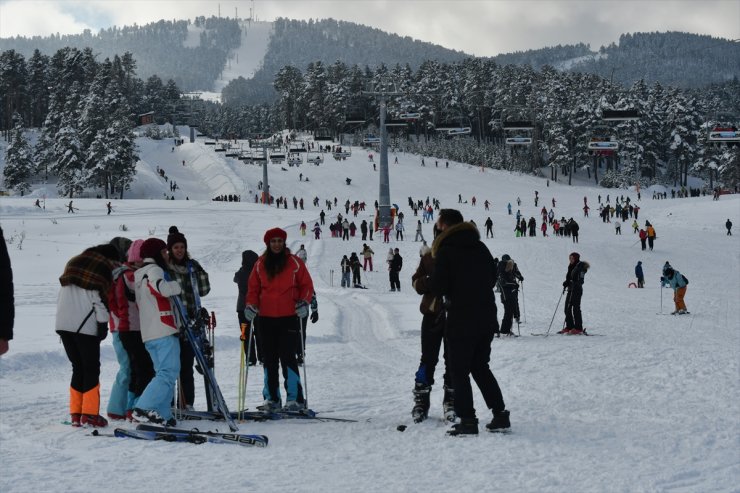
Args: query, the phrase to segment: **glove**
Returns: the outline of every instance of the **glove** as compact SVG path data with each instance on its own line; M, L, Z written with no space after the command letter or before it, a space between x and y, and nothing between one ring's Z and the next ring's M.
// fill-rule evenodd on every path
M566 288L569 286L569 281L567 281L567 280L562 283L562 285L565 289Z
M307 302L303 300L301 300L297 302L295 306L296 314L299 318L304 318L308 317L309 313L309 306Z
M319 319L319 315L317 311L312 312L312 313L310 318L312 323L316 323Z
M248 305L244 310L244 315L246 319L251 324L258 314L258 309L252 305Z

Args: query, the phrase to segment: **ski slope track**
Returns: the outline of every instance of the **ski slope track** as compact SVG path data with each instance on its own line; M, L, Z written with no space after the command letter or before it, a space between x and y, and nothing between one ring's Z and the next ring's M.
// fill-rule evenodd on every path
M140 138L137 177L123 200L113 199L114 213L106 215L105 199L73 199L77 214L66 213L67 200L37 186L27 197L0 197L0 218L13 264L17 315L10 352L0 359L0 492L130 491L132 486L160 492L247 491L283 492L406 491L641 492L737 492L740 481L740 274L740 233L727 237L723 223L729 218L740 229L740 195L650 201L653 189L641 191L639 224L649 220L657 230L656 250L643 252L628 223L620 236L598 217L597 195L624 195L636 200L636 191L594 188L583 175L575 177L573 186L452 162L447 167L434 157L398 154L399 164L390 164L391 198L405 214L405 241L366 241L375 252L373 272L361 272L365 289L341 288L340 258L362 250L359 228L362 219L372 222L379 181L366 152L355 147L350 158L339 163L327 155L320 166L269 165L271 192L288 199L287 210L253 203L263 169L217 153L201 139L172 149L171 140L153 141ZM189 253L209 272L212 290L202 303L217 314L215 374L231 410L236 410L240 349L234 276L246 248L262 254L264 230L278 225L288 231L288 245L294 252L304 243L318 298L320 320L308 326L306 365L309 406L321 414L358 419L356 423L325 423L303 420L240 423L240 432L270 436L267 448L241 448L92 437L90 431L66 426L71 368L54 329L58 280L69 257L120 234L130 238L165 237L172 224L187 236ZM413 241L417 222L407 200L428 197L459 210L482 227L488 215L493 219L495 238L483 240L495 257L511 254L525 278L519 302L526 319L519 338L494 339L490 362L511 413L511 434L487 434L482 426L492 418L474 385L475 405L482 423L479 437L447 438L442 417L442 362L437 367L428 422L412 424L412 389L420 355L420 300L410 285L421 244ZM558 307L548 338L529 335L547 331L561 292L569 253L574 251L592 265L586 276L582 307L587 330L605 337L560 336L564 298ZM540 209L555 197L555 217L574 217L580 224L580 243L557 237L515 238L507 204L540 222ZM660 316L673 311L672 292L659 286L662 265L668 261L690 280L686 300L691 316ZM330 237L328 227L347 199L367 202L366 211L349 217L358 227L358 236L346 241ZM101 398L103 414L118 367L109 337L101 346ZM400 292L390 292L385 254L398 246L404 260ZM262 367L250 367L246 403L251 410L262 401ZM628 289L637 260L643 261L646 289ZM223 422L181 421L179 428L225 429ZM328 220L318 241L310 231L323 208ZM196 409L205 409L202 379L196 374ZM241 195L240 203L210 201L221 193ZM592 218L582 218L583 197L587 196ZM292 196L304 199L305 210L294 210ZM424 238L432 239L432 223L423 223ZM34 200L46 194L45 209L34 207ZM337 197L339 207L325 208L325 201ZM301 220L309 226L306 237L299 234ZM168 180L177 182L179 189L171 193ZM395 431L399 424L409 425L404 434ZM535 189L540 193L539 207L533 203Z

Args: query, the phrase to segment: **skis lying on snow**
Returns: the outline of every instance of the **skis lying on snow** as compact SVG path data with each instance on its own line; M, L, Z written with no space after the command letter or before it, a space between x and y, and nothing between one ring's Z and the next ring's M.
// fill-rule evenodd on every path
M206 431L201 431L196 428L191 430L170 428L150 425L141 424L135 429L116 428L113 434L103 434L94 429L92 436L111 436L123 438L130 438L154 441L183 442L198 444L209 442L211 443L232 444L244 446L250 446L265 447L268 443L268 438L264 435L252 435L233 433L226 433Z
M253 411L231 412L230 417L234 420L240 419L244 420L257 421L277 420L286 419L302 419L326 422L356 422L358 420L343 418L320 416L315 412L309 409L304 411L274 411L270 412L260 411ZM177 419L188 420L223 420L223 416L217 412L186 410L172 410Z
M547 337L552 335L553 336L572 336L576 337L581 336L603 336L606 334L595 334L587 332L585 328L582 334L569 334L547 333L531 333L532 336L542 336Z

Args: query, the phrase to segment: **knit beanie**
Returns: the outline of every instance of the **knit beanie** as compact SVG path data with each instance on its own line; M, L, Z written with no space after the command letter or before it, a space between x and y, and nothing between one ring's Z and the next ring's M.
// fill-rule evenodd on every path
M141 251L141 247L144 242L144 239L136 239L131 245L128 250L128 262L134 263L142 261Z
M287 232L280 228L272 228L266 232L263 239L265 244L269 246L270 240L274 238L282 238L284 242L287 238Z
M147 258L151 258L156 260L161 257L161 251L167 248L167 244L163 241L157 238L149 238L142 243L140 249L140 255L142 259Z
M169 228L169 232L166 245L168 250L171 250L173 246L177 243L183 243L187 250L187 241L184 235L180 232L176 226L172 226Z

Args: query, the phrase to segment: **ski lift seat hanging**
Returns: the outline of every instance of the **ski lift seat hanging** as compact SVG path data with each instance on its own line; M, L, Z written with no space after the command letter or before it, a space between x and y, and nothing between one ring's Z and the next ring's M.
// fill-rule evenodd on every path
M380 137L377 137L371 134L369 134L364 137L362 142L366 145L379 144L381 141Z
M517 145L532 145L532 137L516 136L513 137L507 137L505 140L505 144L514 146Z
M398 116L402 120L416 120L421 118L421 113L415 112L411 112L407 113L403 113Z
M731 147L740 145L740 135L738 132L737 127L733 126L729 127L724 127L716 126L709 132L708 141L710 144L719 146L726 145Z
M532 130L535 127L531 121L502 121L502 127L504 130L511 131Z
M638 110L631 109L621 110L611 110L604 109L602 112L602 121L626 121L635 120L639 119L641 115Z

